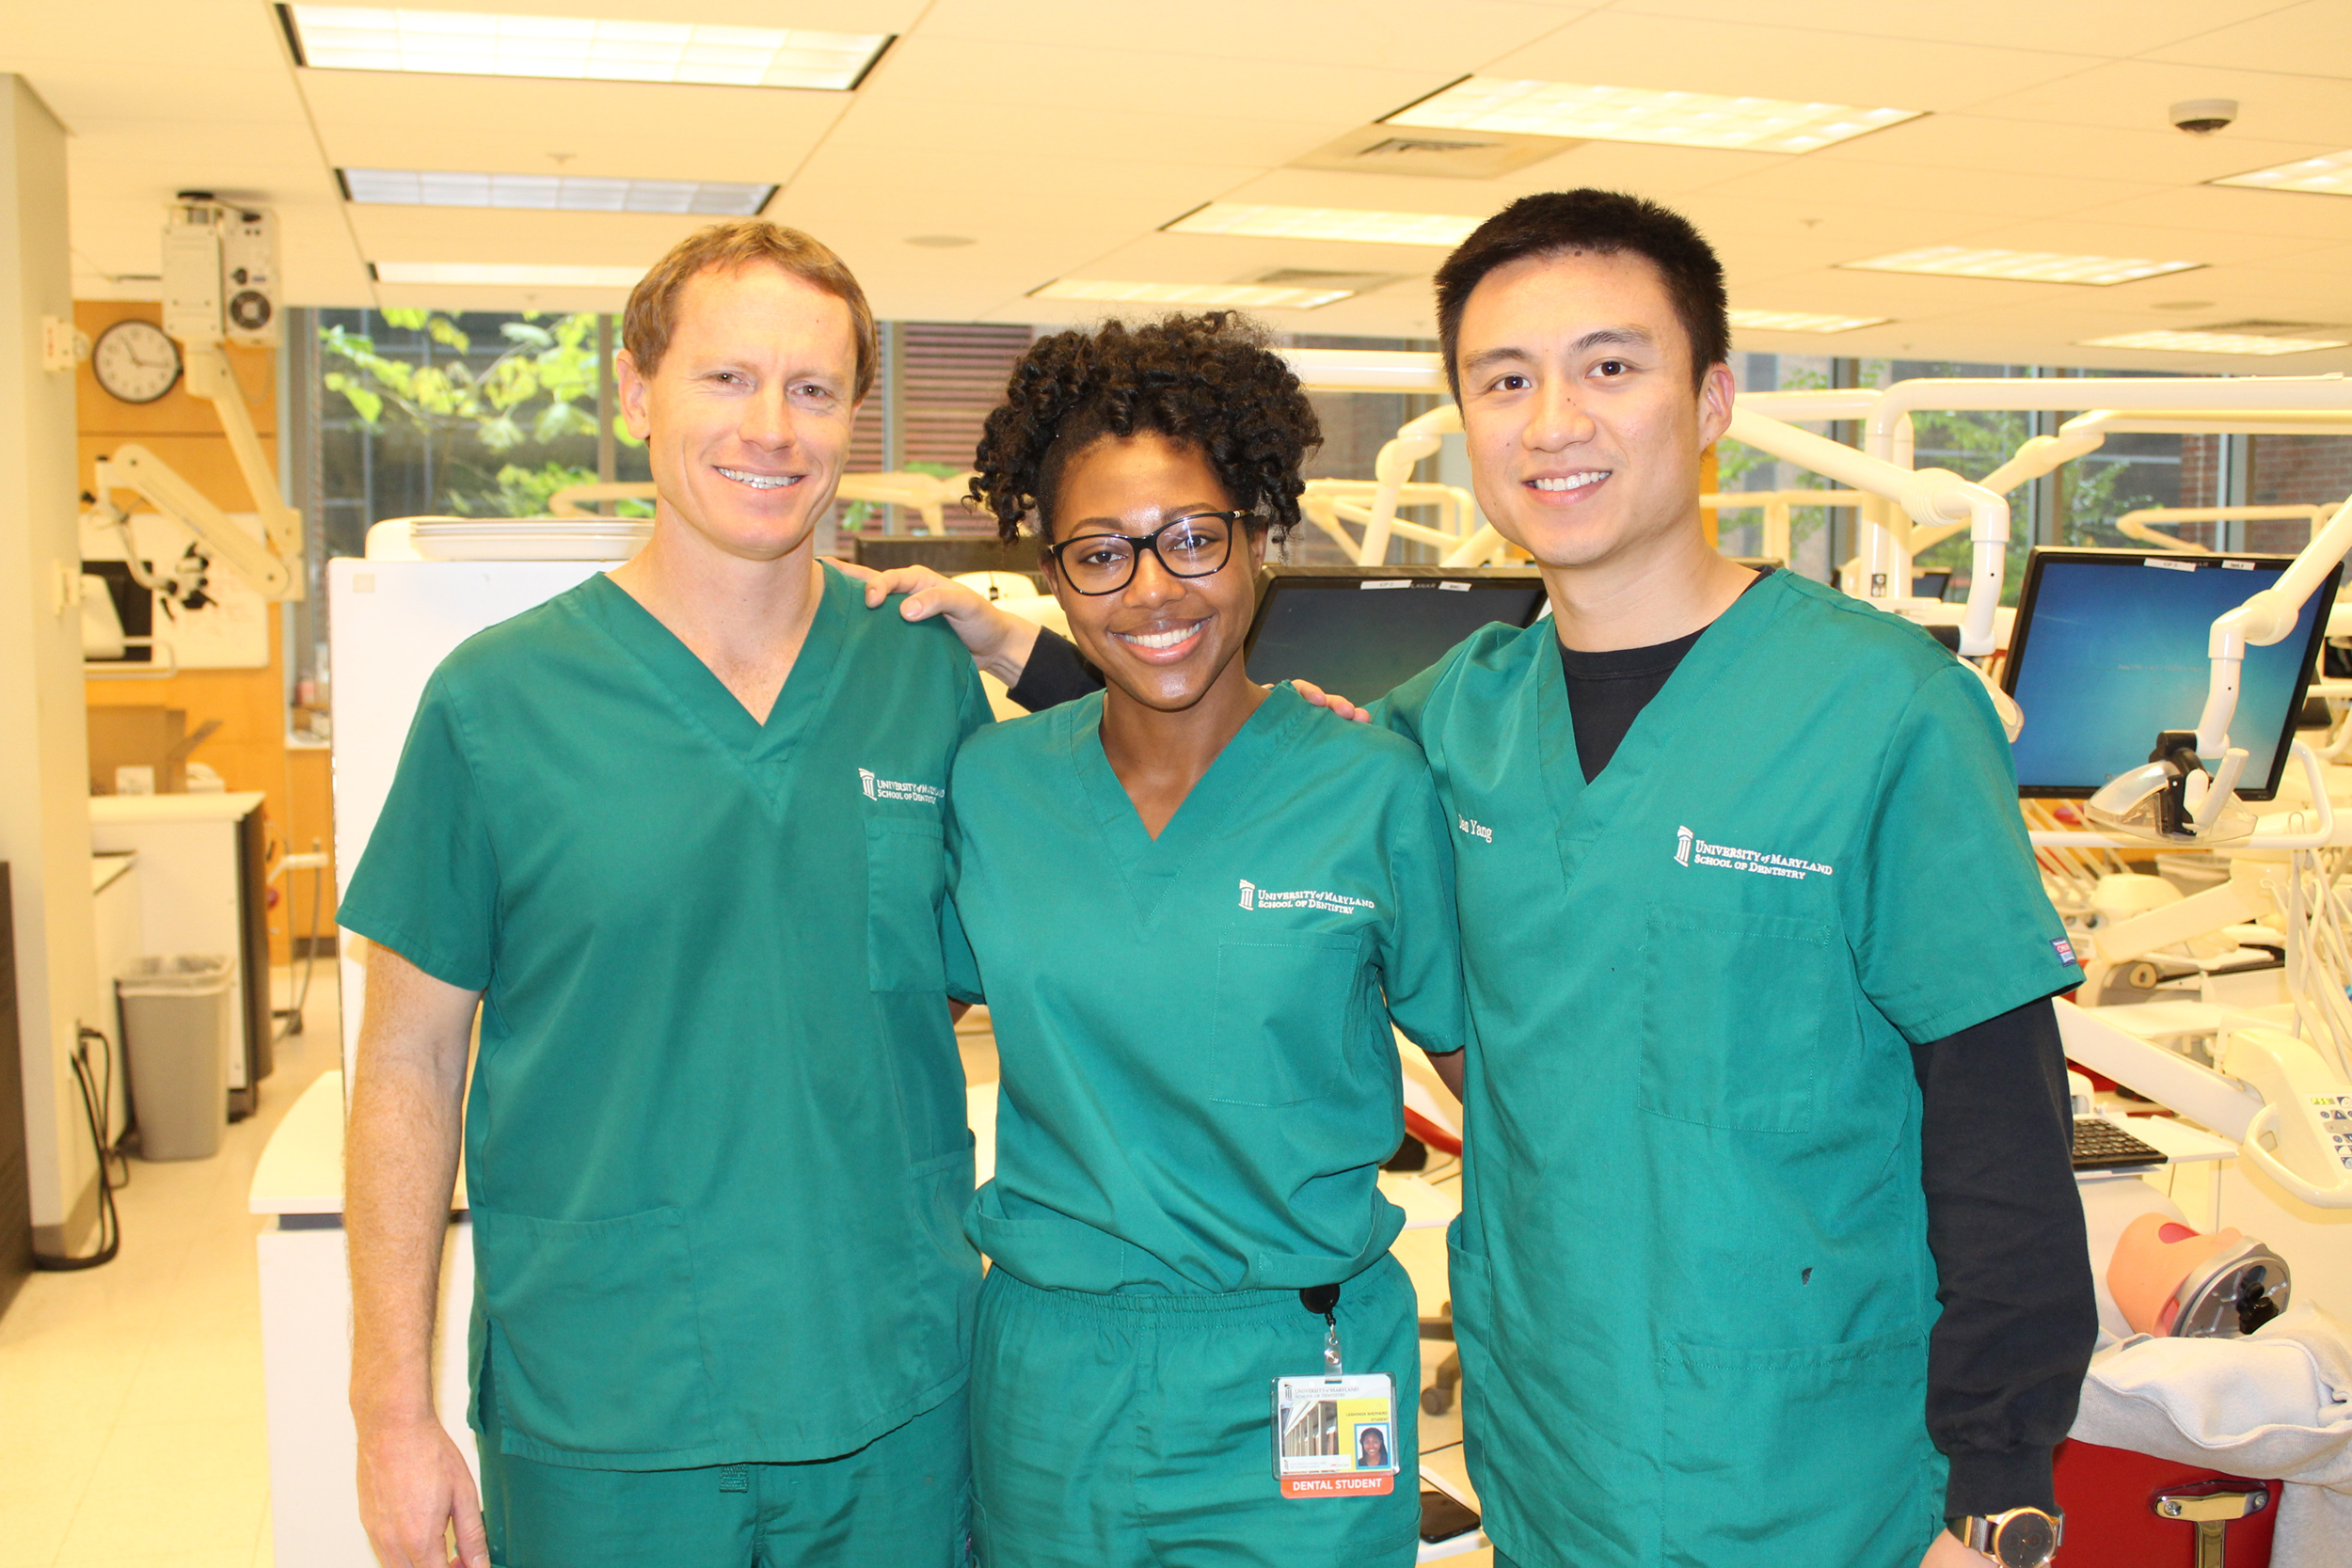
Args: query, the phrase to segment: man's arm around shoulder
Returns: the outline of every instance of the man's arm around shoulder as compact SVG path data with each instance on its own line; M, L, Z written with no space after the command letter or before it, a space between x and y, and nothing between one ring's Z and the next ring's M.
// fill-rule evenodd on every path
M432 1398L430 1354L441 1258L460 1148L463 1095L472 1018L481 993L437 980L379 944L369 951L366 1002L346 1135L345 1214L353 1302L352 1406L358 1437L358 1485L362 1520L384 1568L443 1568L454 1560L470 1568L490 1568L479 1499L469 1467L438 1420ZM458 1557L448 1555L444 1534L453 1528Z

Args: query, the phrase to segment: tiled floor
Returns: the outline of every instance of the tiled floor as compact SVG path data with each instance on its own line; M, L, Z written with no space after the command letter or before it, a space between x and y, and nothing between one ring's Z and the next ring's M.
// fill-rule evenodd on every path
M334 964L316 965L303 1033L281 1041L259 1115L230 1127L221 1154L206 1161L154 1164L133 1160L131 1185L118 1196L124 1240L116 1261L88 1273L35 1275L0 1320L0 1568L105 1562L115 1568L239 1568L270 1563L257 1272L252 1239L262 1223L245 1211L253 1164L286 1108L338 1055ZM276 977L281 1003L289 996L284 972Z
M113 1264L82 1274L35 1275L0 1321L0 1568L105 1563L112 1568L240 1568L272 1564L254 1238L262 1224L245 1209L252 1168L278 1119L317 1074L338 1064L334 965L322 961L313 976L304 1033L280 1042L260 1115L230 1128L223 1151L211 1161L133 1164L132 1184L119 1196L125 1243ZM1397 1248L1433 1314L1445 1297L1442 1233L1426 1230L1401 1237ZM1462 1477L1458 1415L1422 1418L1423 1448L1432 1465L1455 1481ZM977 1082L995 1076L993 1042L976 1028L960 1039L968 1071ZM1462 1568L1486 1568L1491 1555L1482 1551L1447 1560ZM1433 1372L1448 1347L1424 1345L1426 1367ZM289 997L287 974L275 977L281 1004Z

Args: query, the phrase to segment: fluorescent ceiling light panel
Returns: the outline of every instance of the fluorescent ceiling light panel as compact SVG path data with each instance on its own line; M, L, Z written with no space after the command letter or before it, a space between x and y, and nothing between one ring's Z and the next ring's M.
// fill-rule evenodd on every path
M378 261L370 264L377 282L395 284L629 290L645 275L644 267L598 265Z
M1849 269L2105 286L2193 269L2205 263L2191 261L2171 261L1953 246L1932 246L1842 264Z
M2079 346L2153 351L2249 355L2269 356L2351 346L2343 341L2271 337L2221 332L2153 330L2083 341Z
M776 185L546 175L465 173L352 168L339 171L352 202L370 204L738 216L755 215L774 194Z
M839 90L852 88L886 45L891 36L650 22L421 9L328 7L295 4L283 8L302 63L311 68Z
M1471 76L1395 114L1382 122L1393 125L1802 154L1921 116L1921 111L1549 82Z
M1466 239L1484 218L1454 214L1213 202L1163 227L1176 232L1398 244L1450 247Z
M2352 149L2328 155L2215 180L2209 183L2229 186L2352 196Z
M1730 324L1734 328L1810 333L1837 333L1886 323L1888 318L1754 309L1733 309L1728 312Z
M1060 279L1032 291L1029 297L1062 300L1184 305L1249 309L1311 309L1352 296L1354 291L1343 289L1312 289L1241 284L1199 285L1078 279Z

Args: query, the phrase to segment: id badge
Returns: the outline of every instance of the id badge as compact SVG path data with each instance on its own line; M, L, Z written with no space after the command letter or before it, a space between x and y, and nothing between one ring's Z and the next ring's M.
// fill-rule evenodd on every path
M1394 1385L1390 1373L1279 1377L1273 1381L1273 1433L1276 1474L1284 1497L1304 1498L1384 1496L1392 1493L1399 1467L1395 1449Z

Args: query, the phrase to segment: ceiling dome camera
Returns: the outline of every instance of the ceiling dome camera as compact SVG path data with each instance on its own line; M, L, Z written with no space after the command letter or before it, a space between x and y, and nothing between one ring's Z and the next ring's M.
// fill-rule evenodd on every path
M2239 107L2237 101L2225 99L2185 101L2170 105L2169 119L2180 130L2195 135L2209 135L2230 125L2238 117Z

